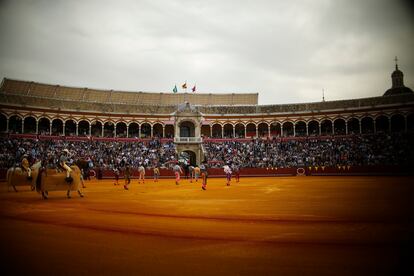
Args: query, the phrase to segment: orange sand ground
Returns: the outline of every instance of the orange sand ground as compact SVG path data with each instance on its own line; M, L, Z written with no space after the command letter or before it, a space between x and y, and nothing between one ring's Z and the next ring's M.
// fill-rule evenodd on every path
M413 209L414 178L403 177L314 177L244 178L238 183L226 188L224 179L209 179L208 191L201 191L199 183L190 183L186 179L177 187L172 180L163 180L155 184L151 180L141 185L134 179L128 192L121 186L114 186L110 180L86 182L85 197L81 198L72 192L72 199L66 199L65 192L49 192L49 200L42 200L40 195L23 186L18 193L6 191L5 184L1 182L0 201L0 245L1 261L0 274L85 275L251 275L376 275L383 274L396 275L413 268L411 261L414 214Z

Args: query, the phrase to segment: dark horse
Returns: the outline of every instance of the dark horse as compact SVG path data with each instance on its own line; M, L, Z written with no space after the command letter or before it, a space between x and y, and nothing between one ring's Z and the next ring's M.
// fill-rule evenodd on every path
M84 159L78 159L75 163L82 171L83 169L83 175L84 179L90 179L89 174L89 162Z

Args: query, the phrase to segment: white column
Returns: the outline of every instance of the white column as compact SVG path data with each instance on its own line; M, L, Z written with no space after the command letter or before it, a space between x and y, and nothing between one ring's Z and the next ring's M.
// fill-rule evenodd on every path
M318 122L319 128L319 137L321 134L321 122Z
M256 138L258 138L258 125L255 125L256 131Z
M332 135L335 135L334 125L334 121L332 121Z
M210 138L214 137L213 136L213 127L214 126L210 125Z
M22 123L21 132L23 135L24 131L24 119L22 119Z
M236 138L235 130L235 126L233 124L233 138Z
M271 135L271 128L269 123L268 125L268 136L270 139Z
M52 135L52 121L50 121L50 124L49 135Z
M89 136L91 136L91 130L92 126L90 122L89 124Z
M40 134L38 133L38 129L39 125L38 127L39 121L40 120L36 120L36 134Z
M247 134L247 128L245 124L244 127L244 138L248 137L246 136Z
M65 122L63 122L63 136L65 136Z
M78 126L78 122L76 122L76 135L77 137L79 133Z
M306 136L309 136L308 126L308 122L306 122Z
M141 124L139 124L139 129L138 138L141 138Z
M220 124L221 128L221 138L224 138L224 127L221 125Z
M150 125L150 135L152 139L153 136L153 125Z
M346 135L348 135L348 121L345 121L345 127Z
M101 137L104 137L104 123L102 123L101 133Z
M293 136L296 137L296 125L297 124L293 123Z
M165 138L165 125L163 125L162 128L162 138Z
M126 125L126 137L129 138L129 125Z

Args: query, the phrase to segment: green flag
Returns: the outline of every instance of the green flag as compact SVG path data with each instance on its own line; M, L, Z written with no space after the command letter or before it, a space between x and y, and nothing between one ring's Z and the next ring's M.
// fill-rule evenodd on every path
M178 92L176 84L173 90L174 93L177 93Z

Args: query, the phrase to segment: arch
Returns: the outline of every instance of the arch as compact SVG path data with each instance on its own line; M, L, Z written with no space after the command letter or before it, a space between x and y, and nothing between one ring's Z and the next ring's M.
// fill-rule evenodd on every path
M222 138L222 127L221 125L216 123L212 125L212 138Z
M246 137L247 137L251 138L256 137L256 125L253 123L248 123L246 126Z
M366 134L373 133L374 131L374 122L373 118L369 117L363 117L361 120L361 132L362 134Z
M102 137L102 122L96 120L91 123L91 136L96 137Z
M287 121L282 124L282 135L286 137L290 136L294 136L294 126L293 122Z
M320 129L320 125L318 121L314 120L312 120L308 122L308 135L313 136L318 136L319 134Z
M197 165L197 157L195 152L191 150L185 150L181 152L180 157L181 157L188 160L185 160L188 162L187 165L191 165L193 166Z
M223 138L234 138L233 135L233 125L229 123L228 123L223 126L224 136Z
M43 135L49 135L50 133L50 120L47 118L45 117L43 117L39 119L38 124L38 134Z
M37 122L35 118L33 116L29 116L25 118L24 119L24 133L28 133L35 134L36 132L36 126Z
M65 136L76 136L76 124L74 120L72 119L70 119L65 122Z
M344 119L342 118L338 118L334 120L334 134L337 135L345 135L346 133L346 123Z
M406 119L407 121L407 131L412 132L414 131L414 113L409 113L411 114L408 114Z
M9 118L9 132L12 133L21 133L22 131L22 119L21 117L17 115L14 115Z
M149 123L145 122L142 124L141 125L141 138L147 138L151 137L151 125Z
M127 137L127 126L125 122L118 122L116 125L116 134L115 132L116 137L123 137L121 138Z
M58 118L56 118L52 120L52 135L58 136L63 135L63 123L62 119Z
M165 125L165 138L174 138L175 134L174 136L174 125L170 124L166 124L168 125Z
M332 125L332 121L328 119L324 119L321 123L321 135L332 135L333 133Z
M387 116L383 115L379 115L375 120L375 131L378 132L382 132L384 133L389 131L389 119Z
M163 138L163 125L160 123L155 123L153 126L153 136L156 137Z
M273 122L270 124L270 128L271 136L276 137L282 136L281 135L281 124L278 122Z
M109 121L104 123L104 133L103 137L114 137L115 135L115 124L111 121Z
M358 118L349 118L347 122L348 130L348 134L359 134L360 132L360 123Z
M269 133L268 123L264 122L260 122L262 123L259 123L257 127L258 127L258 133L259 137L268 137Z
M89 122L85 120L81 120L80 122L79 120L78 127L78 135L81 136L89 136L90 123Z
M128 137L133 138L138 138L139 136L139 124L135 122L131 122L128 126Z
M184 120L179 123L180 137L195 137L195 126L194 122L188 120Z
M297 121L295 124L295 135L301 137L305 136L307 135L306 128L306 123L303 121Z
M401 132L405 131L405 119L403 115L399 114L394 114L391 118L391 131L394 132Z
M235 125L235 132L236 138L245 138L245 126L241 123L239 123Z
M201 125L201 136L204 137L210 137L211 126L207 124L205 125Z
M7 130L7 117L3 114L0 113L0 132L6 132Z

